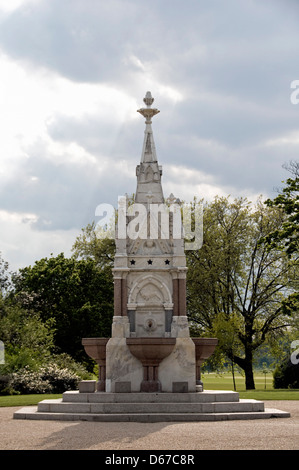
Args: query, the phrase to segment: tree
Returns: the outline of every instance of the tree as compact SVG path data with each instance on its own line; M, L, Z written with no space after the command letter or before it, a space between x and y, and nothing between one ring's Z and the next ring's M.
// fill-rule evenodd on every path
M73 258L65 258L62 253L56 257L46 258L36 261L34 265L21 269L19 276L15 279L16 293L23 306L39 313L43 322L53 318L55 322L55 331L54 340L59 352L66 352L78 361L89 362L81 344L82 337L94 337L101 336L108 337L110 333L113 311L113 285L107 277L106 272L98 268L92 259L77 260Z
M273 384L275 389L280 388L299 389L299 375L298 371L299 365L298 363L295 364L291 362L289 357L285 357L285 358L275 369L273 375Z
M106 238L102 238L98 237L95 223L93 222L82 229L81 234L76 240L72 248L72 250L76 259L93 259L96 265L100 268L104 270L108 273L112 273L111 268L112 269L114 261L115 249L115 243L114 239ZM112 279L112 274L111 275L111 281Z
M233 313L230 316L229 321L227 321L227 316L222 312L217 315L217 316L213 324L213 328L215 335L218 339L218 345L219 349L223 352L226 357L230 358L232 375L233 378L234 390L236 390L235 375L235 370L233 358L238 354L242 353L242 344L238 336L237 331L241 328L239 316Z
M0 293L2 293L2 295L5 295L11 286L11 274L8 269L9 269L9 265L8 262L4 261L2 257L0 251Z
M264 203L269 207L276 207L281 209L285 213L286 217L281 226L266 236L264 241L269 244L269 248L273 247L277 247L285 250L288 256L298 253L299 243L299 162L291 162L289 166L285 166L293 175L293 177L286 179L285 186L277 197L272 200L268 198Z
M283 249L287 253L288 257L293 259L294 263L297 267L297 275L294 281L294 285L295 291L288 298L284 300L283 305L286 311L293 312L298 312L299 308L298 275L299 228L299 162L291 161L289 165L284 165L285 168L292 173L293 177L286 179L285 186L277 197L272 200L268 198L264 203L269 207L275 207L280 209L285 215L285 219L281 226L267 235L263 240L268 246L270 251L273 248Z
M287 298L292 290L293 264L282 250L270 249L260 240L270 233L281 228L284 218L281 210L274 207L265 207L259 199L255 207L245 199L237 199L232 202L227 198L215 198L214 202L205 204L203 224L203 246L199 251L187 251L188 276L187 281L187 303L189 319L198 326L200 334L212 333L220 315L228 322L233 321L229 330L232 337L232 326L241 349L226 348L226 355L245 372L246 389L254 389L253 365L254 353L269 338L276 338L277 334L289 325L288 314L282 307L282 301Z
M0 294L0 337L5 347L5 363L2 367L2 372L12 372L28 365L34 367L49 357L53 346L53 338L54 330L52 321L43 322L37 312L33 312L23 308L13 299L3 298Z

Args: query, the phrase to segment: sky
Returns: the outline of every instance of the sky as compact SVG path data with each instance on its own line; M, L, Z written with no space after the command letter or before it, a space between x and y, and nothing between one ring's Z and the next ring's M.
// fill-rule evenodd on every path
M274 198L288 174L282 166L292 160L298 161L299 147L299 108L294 81L299 80L299 30L298 25L299 3L295 0L150 0L0 0L0 253L13 271L33 264L36 260L63 252L69 257L76 238L87 224L97 220L96 207L103 203L117 205L118 196L136 191L136 166L140 160L145 126L143 117L135 111L144 106L143 99L148 90L155 99L153 106L161 110L152 123L158 159L163 168L163 187L165 198L171 193L183 200L191 201L194 196L210 201L216 196L245 197L254 202L259 196Z

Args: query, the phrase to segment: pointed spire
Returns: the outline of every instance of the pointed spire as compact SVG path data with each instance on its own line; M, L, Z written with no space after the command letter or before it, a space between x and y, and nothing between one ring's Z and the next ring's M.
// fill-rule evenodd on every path
M140 165L137 166L136 171L137 179L136 202L144 203L148 203L148 193L152 194L152 202L158 202L160 203L164 201L161 180L162 169L158 165L155 146L151 124L152 122L152 117L161 112L155 108L150 108L154 100L149 90L143 100L147 107L136 110L147 119L145 121L146 125Z
M154 102L154 98L152 96L149 90L143 100L147 106L146 108L142 108L136 111L146 118L145 123L146 123L146 127L145 131L143 148L141 158L141 162L156 162L157 160L154 140L153 137L153 133L151 125L152 121L152 117L161 112L155 108L151 108L152 103Z

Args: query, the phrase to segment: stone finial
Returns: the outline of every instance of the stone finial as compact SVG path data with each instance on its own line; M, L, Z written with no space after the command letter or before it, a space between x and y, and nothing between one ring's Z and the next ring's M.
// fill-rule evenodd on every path
M145 98L143 99L144 103L148 106L146 107L150 107L154 101L154 98L152 96L150 91L149 90L146 94Z
M154 98L152 96L150 91L149 90L146 94L145 98L143 100L147 107L148 108L142 108L136 111L143 115L146 119L146 124L150 124L151 123L151 119L152 117L160 112L159 110L155 108L151 108L152 103L154 102Z

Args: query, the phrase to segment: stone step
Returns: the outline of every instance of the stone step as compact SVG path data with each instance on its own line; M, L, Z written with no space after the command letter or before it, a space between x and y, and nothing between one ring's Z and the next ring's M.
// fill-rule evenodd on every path
M244 400L237 402L221 402L199 403L140 403L78 403L65 402L60 399L55 400L43 400L38 405L38 412L69 413L113 414L165 414L169 414L212 413L220 413L227 412L231 413L244 412L264 411L264 406L263 402L252 400Z
M63 393L63 402L96 403L199 403L222 402L239 402L239 396L238 392L228 391L211 391L207 390L203 392L185 393L134 393L110 393L106 392L86 393L80 393L77 391L69 391Z
M189 422L212 421L237 420L263 419L276 418L287 418L291 415L286 412L274 409L266 409L262 412L254 411L250 412L200 413L147 413L121 414L81 413L77 412L71 413L39 412L36 407L26 407L14 412L14 419L48 420L77 421L110 422L139 422L143 423L164 422Z

